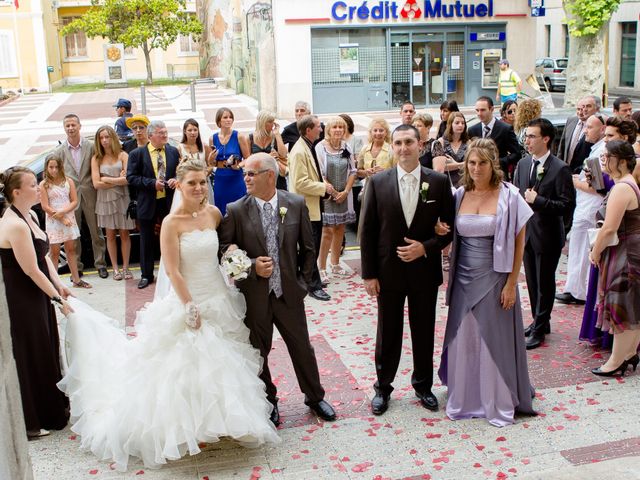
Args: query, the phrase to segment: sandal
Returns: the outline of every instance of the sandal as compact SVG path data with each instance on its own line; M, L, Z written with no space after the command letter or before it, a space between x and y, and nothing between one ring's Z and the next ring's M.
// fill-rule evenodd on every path
M343 276L347 276L350 274L339 264L335 265L331 265L331 273L334 275Z
M329 283L329 280L327 272L324 270L320 270L320 274L321 282L324 283Z
M128 268L124 268L126 269L123 269L124 275L124 279L126 280L130 280L134 278L133 275Z
M88 289L92 288L92 285L81 279L77 282L76 282L72 280L72 285L77 288L83 288Z
M123 278L123 274L118 270L113 269L113 279L117 281L121 281Z

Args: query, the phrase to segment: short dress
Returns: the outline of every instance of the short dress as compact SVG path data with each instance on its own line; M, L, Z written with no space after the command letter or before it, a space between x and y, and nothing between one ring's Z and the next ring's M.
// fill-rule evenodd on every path
M76 220L73 210L64 216L71 222L69 226L64 225L62 221L54 219L48 215L46 217L46 230L50 244L61 244L67 241L74 240L80 237L80 232ZM47 193L50 206L55 210L66 208L70 202L70 186L68 180L61 185L52 185L47 188Z
M243 197L246 193L243 170L226 167L224 168L218 167L215 172L214 179L214 201L216 207L221 211L223 216L226 212L226 205L235 201ZM213 145L218 150L217 162L226 161L232 154L238 161L242 160L242 153L240 147L237 130L233 130L229 139L224 145L220 142L218 133L213 135Z
M344 190L349 177L356 174L356 172L353 156L345 142L343 142L341 150L337 153L330 153L326 149L324 140L315 147L318 155L318 159L321 166L323 177L339 192ZM356 216L353 204L353 200L352 191L350 191L346 200L341 203L337 203L332 197L324 200L324 210L322 214L323 225L328 226L342 225L356 222Z
M106 189L98 189L95 211L99 227L116 230L124 229L131 230L136 227L135 221L127 217L126 213L130 202L128 186L123 185L121 186L116 186ZM100 165L100 175L103 177L120 177L123 167L122 161L119 160L112 164L104 164Z

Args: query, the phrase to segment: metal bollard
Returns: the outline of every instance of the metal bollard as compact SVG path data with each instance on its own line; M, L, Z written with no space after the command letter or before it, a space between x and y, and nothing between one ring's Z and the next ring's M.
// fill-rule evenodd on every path
M195 85L195 81L191 80L193 81L190 84L191 105L191 108L192 112L196 112L196 104Z
M145 115L147 114L146 103L146 95L145 86L144 82L141 82L140 86L141 90L141 109L143 114Z

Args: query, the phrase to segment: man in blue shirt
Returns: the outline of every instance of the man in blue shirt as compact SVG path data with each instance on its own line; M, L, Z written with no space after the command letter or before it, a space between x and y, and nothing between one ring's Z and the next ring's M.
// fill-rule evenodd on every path
M126 124L126 119L133 116L131 112L132 105L130 101L122 98L120 98L114 106L116 110L118 117L115 123L114 128L121 142L131 139L133 136L133 132Z

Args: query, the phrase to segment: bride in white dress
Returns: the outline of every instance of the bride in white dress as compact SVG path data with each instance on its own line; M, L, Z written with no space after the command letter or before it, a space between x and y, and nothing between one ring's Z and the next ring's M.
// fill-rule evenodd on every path
M118 470L126 470L130 455L141 458L147 467L155 467L183 456L187 451L192 455L200 453L199 442L213 443L224 437L230 437L247 447L255 447L267 442L278 442L279 438L269 418L272 406L266 399L265 387L258 377L262 364L261 354L249 344L249 332L243 322L246 306L242 293L226 285L218 266L218 239L216 229L222 218L219 210L206 202L207 181L202 166L187 160L178 167L178 187L182 193L182 205L165 218L161 232L161 248L166 271L173 287L168 295L149 304L139 313L136 321L137 337L129 341L116 322L75 299L69 301L75 312L68 315L65 341L69 365L67 373L57 386L71 398L72 431L81 435L81 448L90 450L100 459L113 461Z

